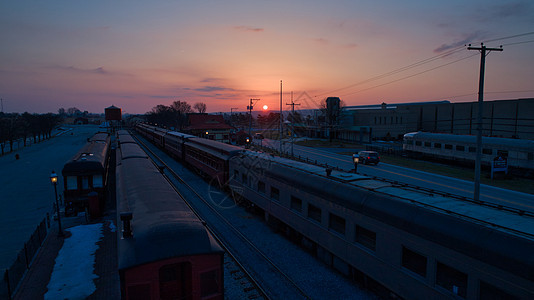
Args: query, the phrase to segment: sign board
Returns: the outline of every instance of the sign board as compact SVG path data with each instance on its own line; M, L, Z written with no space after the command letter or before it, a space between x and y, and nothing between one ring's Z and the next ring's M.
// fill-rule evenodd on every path
M497 172L505 172L506 175L508 173L508 169L507 158L502 156L498 156L493 159L491 166L491 179L493 179L494 173Z

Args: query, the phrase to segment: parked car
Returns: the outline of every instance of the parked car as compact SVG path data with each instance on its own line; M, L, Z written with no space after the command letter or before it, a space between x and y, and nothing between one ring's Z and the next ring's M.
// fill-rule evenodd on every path
M373 151L360 151L359 153L358 151L359 163L362 164L373 164L377 165L379 163L380 159L379 155L377 152Z

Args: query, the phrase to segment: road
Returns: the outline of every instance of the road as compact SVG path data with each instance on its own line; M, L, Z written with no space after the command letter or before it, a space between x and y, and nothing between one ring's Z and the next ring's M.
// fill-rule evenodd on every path
M50 174L53 169L59 176L57 190L59 197L63 191L63 179L61 172L64 164L73 157L94 133L98 131L98 127L90 125L74 126L73 130L41 142L18 150L0 157L0 237L0 268L8 268L17 255L38 225L49 212L53 216L53 204L55 200L54 189L50 181ZM15 159L16 153L21 158Z
M474 182L454 178L420 171L384 163L380 163L377 165L358 165L358 173L364 175L378 177L452 194L473 199ZM481 185L481 191L480 200L518 209L534 212L534 195L504 189L486 185ZM295 156L300 156L317 162L349 171L353 171L354 167L351 156L346 155L337 154L333 151L340 151L338 148L334 149L314 148L296 145L293 145L293 152ZM264 139L262 140L254 140L254 143L273 148L279 151L279 142L275 140ZM283 152L290 154L292 150L289 142L283 142L282 147ZM342 152L355 152L362 149L354 149L344 148Z

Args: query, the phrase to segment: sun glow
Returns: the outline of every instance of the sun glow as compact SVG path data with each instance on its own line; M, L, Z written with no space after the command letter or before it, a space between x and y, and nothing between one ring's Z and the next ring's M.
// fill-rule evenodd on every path
M267 105L263 105L263 110L267 110L268 108L268 106Z

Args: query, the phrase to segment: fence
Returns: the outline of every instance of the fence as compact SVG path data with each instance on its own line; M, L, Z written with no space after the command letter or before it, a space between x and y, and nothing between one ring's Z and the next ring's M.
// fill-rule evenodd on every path
M46 237L47 233L47 229L49 222L46 216L37 227L28 241L24 244L24 248L18 253L17 258L9 268L4 273L4 277L0 286L0 299L11 299L17 287L23 278L25 273L30 267L33 259Z

